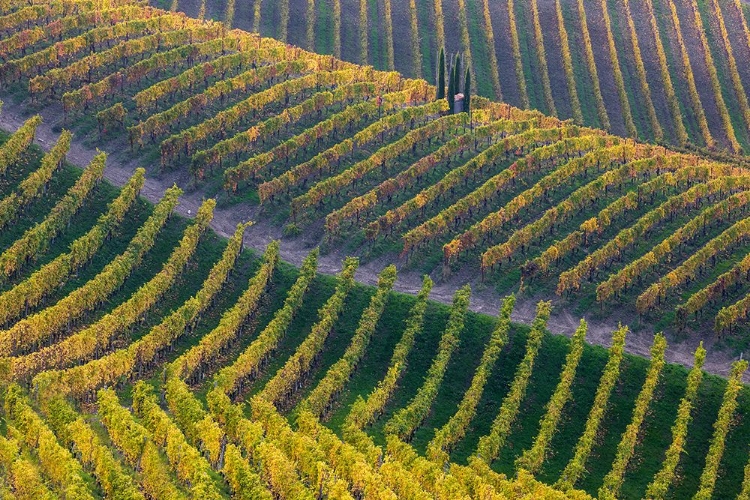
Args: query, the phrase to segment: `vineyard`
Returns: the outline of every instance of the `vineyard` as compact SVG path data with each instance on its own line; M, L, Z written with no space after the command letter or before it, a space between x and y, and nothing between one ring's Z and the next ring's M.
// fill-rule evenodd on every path
M302 233L330 252L334 248L368 261L384 257L410 269L446 279L468 272L505 294L517 290L540 299L556 296L582 314L597 309L604 318L623 311L647 324L678 332L711 332L744 348L750 311L748 256L750 177L742 166L644 143L475 96L465 103L471 112L452 113L452 105L425 81L351 64L209 21L194 20L177 13L114 3L97 16L53 6L22 6L2 18L4 57L0 72L10 99L32 110L56 106L58 124L111 151L120 151L120 161L136 158L150 165L148 176L176 175L183 187L203 190L223 206L251 205L253 217L276 223L290 239ZM448 58L446 76L454 94L472 85L469 56ZM5 301L17 312L39 303L47 293L30 285ZM20 262L37 250L23 241L0 261L6 275L14 275ZM39 231L53 232L65 216ZM80 264L67 262L68 274ZM39 30L54 36L40 39Z
M445 82L437 87L395 71L405 46L425 48L423 37L394 39L396 18L421 29L426 18L458 18L461 44L474 43L474 29L491 26L498 7L491 2L389 1L358 3L355 17L387 37L352 36L349 0L201 3L195 19L178 12L180 0L163 10L127 0L9 0L0 7L0 92L7 108L23 110L25 123L0 139L0 498L581 498L750 498L750 391L742 383L748 363L736 361L726 379L704 373L704 343L695 349L692 369L664 362L669 339L682 336L743 350L750 344L750 175L743 162L668 148L481 97L484 45L442 56ZM727 11L716 36L695 39L707 62L715 42L733 39L739 2L622 2L626 9L651 10L649 30L606 2L532 2L510 4L513 29L488 31L482 40L513 38L489 59L515 58L504 67L540 71L544 87L551 87L559 64L565 96L514 78L527 100L544 110L606 120L623 117L632 135L672 133L661 114L634 105L660 103L696 142L746 141L745 132L715 129L695 77L674 75L669 86L686 84L696 96L660 98L649 81L648 42L628 39L636 61L618 54L618 27L632 34L660 33L661 11L673 13L673 30L685 33ZM626 354L626 337L647 335L620 326L605 349L586 344L587 321L569 338L547 332L553 302L555 308L656 330L648 359ZM278 240L258 252L245 247L258 227L313 246L298 270L282 261ZM249 19L261 32L271 18L287 40L345 57L352 50L385 72L232 27ZM717 109L740 111L722 92L742 87L742 80L713 69L701 92L715 91ZM495 318L469 311L473 287L506 296ZM575 14L581 25L606 25L601 55L573 24L550 31L548 19L569 21ZM217 212L237 207L247 213L227 240L211 230ZM416 297L394 292L399 273L427 273ZM461 282L448 306L428 300L434 284L458 278ZM539 303L529 327L510 322L518 298ZM137 165L118 189L103 180L107 164ZM75 146L102 148L82 171L66 162ZM181 200L193 193L206 196L190 220L174 215ZM383 263L374 287L354 280L361 263ZM665 83L675 61L696 61L686 44L678 58L659 50ZM152 205L139 196L147 183L175 179ZM588 50L543 50L555 38L587 41ZM318 274L322 254L342 257L337 277ZM601 61L593 92L576 81L587 66L593 78ZM57 132L54 143L36 147L40 126ZM727 51L729 67L740 72L741 44ZM505 78L486 83L513 103ZM453 96L464 91L464 112L454 108ZM675 112L690 103L699 119ZM308 13L301 23L288 18L290 11ZM422 74L432 74L430 46ZM327 41L329 16L337 34ZM628 94L651 89L648 99Z
M750 147L750 111L746 90L750 84L750 46L747 19L750 13L742 0L679 0L523 1L493 3L486 0L412 0L408 2L349 0L254 0L255 9L226 0L203 0L218 21L322 53L383 70L394 70L435 83L436 55L444 45L448 54L462 52L470 61L475 90L485 97L502 100L522 108L532 108L586 126L605 129L615 134L683 146L743 153ZM201 8L196 0L180 0L169 4L155 0L150 3L196 16ZM625 48L629 56L618 55Z
M0 494L7 499L74 498L505 498L623 498L746 497L749 492L750 390L740 382L748 363L736 362L728 380L701 372L706 350L699 346L692 370L664 363L665 337L656 335L649 360L623 353L628 328L614 331L610 349L587 345L585 320L571 338L546 332L551 303L540 302L530 328L510 322L516 299L508 295L496 318L469 312L470 286L457 291L450 307L427 300L434 282L427 276L417 297L394 293L395 266L384 267L374 288L353 281L360 261L348 257L337 277L317 274L319 251L313 249L298 270L280 261L278 242L271 243L261 255L242 248L243 223L227 241L208 229L217 204L206 200L191 221L172 214L182 193L174 186L153 207L138 197L145 175L139 169L121 190L100 180L107 155L100 153L83 172L65 163L72 136L65 131L47 154L30 144L40 120L34 118L0 143L6 168L1 179L0 200L19 217L0 237L3 266L0 377Z

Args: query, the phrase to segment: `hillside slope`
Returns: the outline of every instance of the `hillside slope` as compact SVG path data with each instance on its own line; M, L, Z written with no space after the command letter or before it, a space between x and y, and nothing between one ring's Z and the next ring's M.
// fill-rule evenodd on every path
M509 322L515 299L506 298L497 318L466 312L471 293L468 287L457 292L451 307L426 300L433 283L427 278L418 296L393 293L394 267L381 271L377 288L353 283L357 260L347 258L338 277L317 274L318 252L310 252L299 270L278 260L278 243L271 243L262 255L241 250L243 225L227 240L206 229L216 210L211 199L201 205L194 220L170 216L182 193L170 188L154 207L137 198L144 172L135 172L122 191L99 181L105 156L101 154L83 171L58 163L69 146L63 134L47 154L29 146L36 122L31 121L12 136L0 139L0 152L10 162L0 184L0 198L7 209L14 192L25 193L19 218L0 235L4 273L0 369L0 492L4 498L275 498L354 498L590 498L583 490L600 497L639 498L661 490L678 499L696 494L725 498L746 492L750 389L739 382L747 363L736 363L729 381L700 371L705 351L697 350L693 369L663 364L665 338L657 336L649 359L623 354L626 327L613 332L611 349L586 345L587 325L582 321L572 339L545 332L551 306L540 302L531 328ZM41 246L13 273L6 271L10 256L29 250L30 233ZM11 310L9 300L24 290L25 306ZM58 209L70 203L78 194L77 212Z
M151 3L224 22L231 15L230 25L354 62L435 82L438 50L443 45L449 53L461 52L471 62L477 93L525 108L531 108L588 126L606 129L617 135L738 152L748 151L750 119L747 92L750 82L750 34L747 27L748 7L740 0L599 0L588 2L576 0L491 1L485 0L376 0L365 2L354 0L255 0L243 3L223 0L162 0Z
M663 329L710 343L726 339L738 351L748 346L747 320L750 303L747 202L750 180L745 167L621 138L552 117L473 97L470 112L454 114L425 81L362 67L224 26L150 8L124 4L95 17L52 6L30 6L2 17L7 35L1 41L6 60L0 69L9 97L29 110L50 108L54 127L73 125L78 137L117 153L121 164L149 164L149 175L219 198L219 204L260 222L261 234L297 239L301 249L322 244L323 251L357 255L366 261L388 262L456 284L475 281L503 293L516 290L533 299L555 297L561 309L607 321Z
M2 498L361 498L539 498L746 497L750 492L747 362L734 362L726 379L703 374L707 347L721 340L741 350L748 341L748 170L739 162L727 163L646 144L473 96L469 113L454 113L425 81L359 66L252 34L127 1L62 0L44 3L11 0L0 7L0 80L14 117L28 115L0 144L0 487ZM589 327L583 320L570 339L546 333L553 305L536 297L553 298L565 317L582 310L593 318L624 319L635 328L668 326L671 335L632 334L625 325L608 332L609 349L586 345ZM430 302L431 278L417 285L418 296L392 293L402 271L427 270L451 290L450 306ZM520 292L503 299L497 318L468 312L473 289L479 293ZM83 145L103 145L115 158L97 151L82 172L63 163L68 152ZM690 338L689 369L664 363L672 337ZM306 254L298 269L279 261L280 244L268 240L281 234ZM219 211L235 211L242 223L226 228L227 241L209 230ZM264 256L243 250L248 218L256 225ZM356 284L360 260L375 263L375 287ZM320 252L341 257L336 277L320 275ZM107 162L117 165L121 190L102 182ZM31 146L41 125L36 111L44 111L46 153ZM626 338L634 338L650 357L625 355ZM181 199L191 203L191 220L172 216ZM529 317L530 327L510 322L516 308ZM147 188L155 206L138 198Z

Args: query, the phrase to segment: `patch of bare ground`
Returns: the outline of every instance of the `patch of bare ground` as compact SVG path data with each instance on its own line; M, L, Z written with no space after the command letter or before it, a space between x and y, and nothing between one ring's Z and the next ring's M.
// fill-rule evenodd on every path
M489 6L493 28L496 53L498 61L498 68L500 83L503 95L505 101L516 106L521 106L521 98L520 98L511 46L510 28L507 7L507 0L489 0Z
M342 34L341 32L342 54L342 59L352 62L360 63L360 37L359 33L360 11L360 4L359 0L341 0Z
M733 1L731 2L720 2L721 7L728 33L737 62L738 69L744 86L746 90L750 89L750 64L742 64L741 61L750 61L750 45L746 36L740 15L740 11L736 9Z
M459 20L458 1L447 1L443 0L443 8L445 35L446 51L446 58L450 54L454 54L463 51L461 43L461 30Z
M179 0L178 5L178 11L183 12L187 15L191 17L198 17L199 10L200 8L201 0Z
M215 232L226 237L233 233L238 223L256 220L255 224L245 232L245 245L261 252L272 239L281 240L280 253L283 260L298 266L311 249L321 242L305 234L296 238L283 238L281 229L267 220L258 219L258 206L238 205L216 210L212 225ZM438 281L432 291L431 298L443 303L450 303L455 290L467 283L472 284L471 310L494 316L499 309L501 297L496 291L482 283L478 274L468 269L454 274L447 279ZM190 178L186 173L174 172L167 175L148 175L141 194L152 203L158 201L165 190L175 184L187 189ZM41 113L44 121L37 129L36 141L44 149L51 148L59 134L55 130L60 124L62 114L60 105L51 105ZM603 320L587 317L589 324L588 339L590 343L606 346L610 345L611 335L619 322L624 324L633 323L636 318L614 317ZM110 155L105 172L105 178L115 185L122 186L140 164L136 159L128 161L117 155ZM691 366L694 351L701 339L698 334L683 340L672 339L667 355L668 361ZM707 371L724 376L728 375L733 358L727 352L714 349L715 337L702 338L709 352L705 365ZM552 300L558 305L549 322L550 331L571 336L580 319L569 312L556 298ZM15 131L26 119L25 107L7 100L0 114L0 129ZM653 337L653 331L643 329L628 335L627 351L647 357ZM85 146L81 140L74 138L67 158L69 163L85 168L96 153L95 149ZM378 273L390 262L386 257L365 263L358 270L356 278L361 283L375 285ZM394 289L400 292L414 294L420 289L422 277L419 273L401 269ZM202 191L185 189L177 210L181 215L189 217L195 214L203 199ZM536 298L519 296L513 316L513 320L528 324L533 320ZM344 255L341 250L335 250L320 258L319 271L330 275L339 271ZM102 149L112 151L124 151L127 147L120 141L103 144ZM147 169L153 173L157 167L151 164ZM404 267L404 261L396 261L397 267Z
M226 13L227 0L206 0L206 19L212 19L220 21L224 21Z
M661 71L659 63L655 40L652 34L649 22L649 15L647 7L643 1L630 1L630 9L636 29L648 83L658 120L664 132L665 138L676 143L677 139L672 118L666 96L665 86L661 76ZM624 35L629 40L629 32Z
M561 44L557 22L555 0L538 0L538 5L540 21L544 35L544 40L549 76L553 97L558 113L558 117L565 119L572 117L572 110L567 86L567 82L562 55Z
M414 76L413 54L411 41L412 39L409 3L407 0L391 0L392 18L392 26L394 53L394 60L395 70L410 77ZM387 21L384 15L383 22Z
M600 88L610 121L611 127L611 132L618 135L625 136L626 132L624 120L609 50L608 37L600 2L585 2L587 21L595 57L598 74L600 81Z
M729 148L729 144L717 106L699 34L695 26L690 0L674 0L677 11L680 18L683 36L690 58L697 89L704 109L709 128L714 138L721 147Z
M253 2L249 0L243 0L241 1L235 1L235 11L233 19L233 27L236 28L248 31L252 31L253 26L252 22L253 14Z

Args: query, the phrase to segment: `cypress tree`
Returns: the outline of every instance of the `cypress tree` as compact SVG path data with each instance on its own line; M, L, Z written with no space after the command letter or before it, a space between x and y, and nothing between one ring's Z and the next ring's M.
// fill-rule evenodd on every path
M455 67L452 67L449 76L448 87L448 91L445 97L448 103L449 107L449 113L452 115L454 106L454 97L456 92L455 87L455 81L454 77L456 69Z
M469 113L470 109L470 103L471 83L471 79L470 68L467 67L465 76L464 93L464 111Z
M456 54L456 58L455 61L453 79L454 77L454 96L462 91L461 90L460 82L461 76L461 63L460 54Z
M445 98L445 57L444 48L441 48L439 55L439 62L437 78L437 100Z

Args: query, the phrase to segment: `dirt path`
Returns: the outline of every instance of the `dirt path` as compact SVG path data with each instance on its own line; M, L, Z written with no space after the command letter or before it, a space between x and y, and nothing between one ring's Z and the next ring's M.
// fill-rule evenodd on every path
M258 221L245 232L245 244L261 252L272 239L281 239L280 254L282 259L295 265L300 265L304 257L318 243L301 237L290 239L282 237L281 228L264 221ZM443 303L450 303L455 290L469 281L473 290L470 307L473 311L495 316L501 303L501 296L490 288L483 285L476 276L456 275L446 281L441 281L434 286L430 298ZM251 206L238 206L216 210L211 226L218 234L227 237L233 234L238 223L254 219L257 209ZM59 134L52 131L61 112L55 106L51 106L42 113L43 123L37 128L36 141L46 151L55 143ZM708 372L726 376L734 359L726 352L713 349L714 338L703 340L708 352L705 368ZM681 342L671 341L666 356L669 362L691 366L694 352L700 339L695 338ZM124 185L140 162L123 163L110 155L105 171L105 178L117 186ZM589 326L587 339L591 344L610 346L611 334L617 327L617 323L586 318ZM173 183L184 184L184 176L177 176L159 179L147 177L141 194L154 204ZM558 306L548 322L549 330L570 336L579 325L579 319ZM15 131L25 120L24 107L11 103L9 98L4 104L0 116L0 128L10 132ZM629 334L625 350L636 355L648 356L654 332L645 330ZM401 270L394 288L400 292L416 294L421 286L422 277L418 272ZM86 166L97 152L74 139L67 157L69 162L82 168ZM361 265L355 278L363 284L376 285L378 272L389 263L383 260L377 260ZM512 317L514 321L529 324L534 319L535 303L530 298L521 296L518 300ZM193 216L202 202L202 194L198 191L184 193L176 212L187 217ZM319 258L319 272L334 274L341 269L344 253L334 251ZM750 374L745 374L745 381L750 383Z

